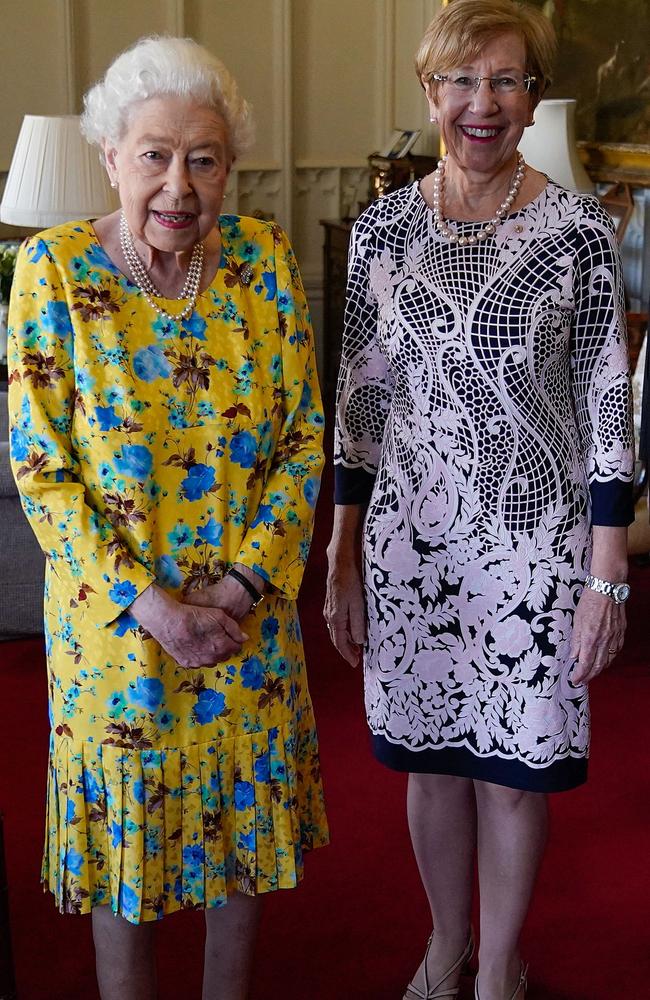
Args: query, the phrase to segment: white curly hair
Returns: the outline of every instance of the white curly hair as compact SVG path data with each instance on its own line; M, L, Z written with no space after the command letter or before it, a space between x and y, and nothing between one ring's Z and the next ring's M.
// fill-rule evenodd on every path
M228 131L230 152L233 158L240 157L252 144L254 131L250 105L240 94L235 80L221 61L191 38L153 36L142 38L113 61L102 80L85 94L81 128L89 143L102 147L104 142L117 143L125 133L133 105L154 96L170 95L186 97L219 113L225 122Z

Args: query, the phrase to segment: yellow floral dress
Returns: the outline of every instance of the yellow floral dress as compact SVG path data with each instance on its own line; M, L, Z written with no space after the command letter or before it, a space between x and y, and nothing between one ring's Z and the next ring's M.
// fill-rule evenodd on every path
M236 890L251 894L295 886L302 874L302 851L328 842L316 738L295 601L309 547L322 462L322 413L308 312L296 263L285 235L277 225L225 215L220 219L223 247L220 269L187 321L175 322L156 315L137 288L111 263L89 223L73 223L43 232L23 245L17 263L10 313L10 404L12 461L25 512L46 554L45 623L52 731L43 876L63 912L84 912L104 903L133 923L155 919L177 909L219 906ZM183 670L134 619L127 607L153 580L177 597L217 580L234 561L250 566L269 582L266 598L243 622L249 637L240 654L210 669Z

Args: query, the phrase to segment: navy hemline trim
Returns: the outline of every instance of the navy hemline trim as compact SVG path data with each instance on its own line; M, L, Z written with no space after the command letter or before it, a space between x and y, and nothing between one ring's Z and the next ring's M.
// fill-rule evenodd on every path
M540 768L533 768L518 760L507 760L498 756L480 757L467 748L434 748L416 751L392 743L383 736L371 733L372 748L375 757L383 764L393 770L420 773L443 774L481 780L525 791L546 792L568 791L584 783L587 778L587 757L569 757Z

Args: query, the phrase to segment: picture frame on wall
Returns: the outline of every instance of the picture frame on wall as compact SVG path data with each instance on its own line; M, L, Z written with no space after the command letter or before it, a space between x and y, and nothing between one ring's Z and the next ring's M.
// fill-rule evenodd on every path
M385 158L390 159L400 159L406 156L412 148L421 134L421 130L394 130L386 145L380 155Z

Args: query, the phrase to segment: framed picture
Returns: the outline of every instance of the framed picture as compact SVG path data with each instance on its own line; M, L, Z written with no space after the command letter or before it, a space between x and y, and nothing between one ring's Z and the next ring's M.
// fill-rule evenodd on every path
M406 156L421 134L421 130L395 130L392 134L386 146L380 155L388 159L398 159Z
M650 77L648 73L648 39L650 35L650 3L645 0L529 0L550 18L557 33L559 46L552 87L545 96L549 98L577 98L576 119L576 138L583 141L612 144L635 144L647 147L650 142Z

